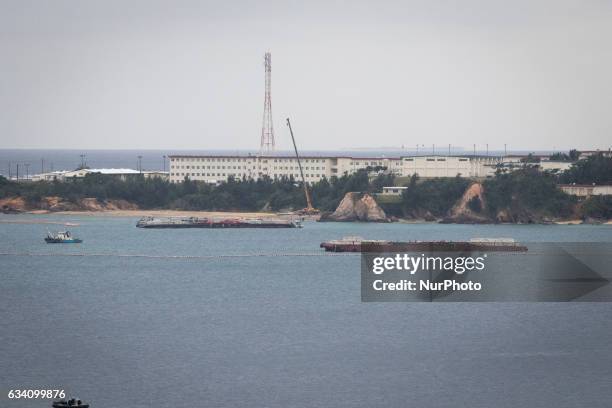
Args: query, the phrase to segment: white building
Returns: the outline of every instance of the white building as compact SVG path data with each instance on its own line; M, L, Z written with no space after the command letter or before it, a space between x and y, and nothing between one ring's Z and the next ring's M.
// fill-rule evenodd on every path
M612 150L608 149L610 150L600 150L580 151L579 159L584 159L586 158L594 155L601 154L605 157L612 157Z
M82 178L89 174L93 174L97 173L117 177L123 180L137 175L141 175L146 178L158 177L164 179L168 179L168 172L154 171L140 171L132 169L111 169L113 168L106 169L82 169L72 170L54 171L52 172L39 174L31 176L31 181L63 181L75 178Z
M612 185L584 185L570 184L568 185L560 185L561 190L568 194L573 195L580 197L588 197L594 195L602 195L607 196L612 195Z
M328 157L306 156L300 159L306 181L311 183L337 176L354 173L361 169L386 168L388 172L401 176L411 176L418 173L420 177L454 177L458 175L465 177L485 177L493 175L497 164L501 162L499 157L420 156L395 158L381 157L350 157L346 156ZM275 179L292 176L297 180L301 179L297 159L290 156L261 156L249 155L245 156L217 155L206 156L184 155L170 155L170 181L174 183L182 182L187 177L191 180L215 184L226 180L232 176L237 179L256 179L265 176Z
M403 192L409 187L403 186L386 186L382 188L382 191L381 195L395 196L399 196L403 194Z
M479 178L489 177L494 175L498 165L504 160L500 157L488 156L444 156L440 155L436 156L415 156L402 158L402 176L411 176L415 174L422 178L451 177L456 177L458 174L460 177Z
M544 171L562 172L569 169L575 163L564 161L556 161L542 160L539 164L539 168Z
M284 156L256 156L252 155L242 156L217 155L207 156L173 155L170 159L170 181L175 183L184 181L185 176L192 180L216 183L227 180L231 176L237 179L248 178L256 179L265 176L275 179L292 176L296 179L301 179L298 163L296 157ZM360 169L384 167L398 175L401 175L401 158L364 158L304 156L300 158L305 179L310 183L317 182L324 178L329 178L353 173Z

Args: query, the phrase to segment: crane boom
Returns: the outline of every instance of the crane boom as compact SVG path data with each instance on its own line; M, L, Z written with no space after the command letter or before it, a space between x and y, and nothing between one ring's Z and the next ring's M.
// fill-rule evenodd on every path
M312 205L311 197L310 196L307 185L304 175L299 155L294 136L290 122L289 118L287 118L287 124L289 128L294 148L303 184L307 205L307 207L303 210L307 213L312 213L317 212Z

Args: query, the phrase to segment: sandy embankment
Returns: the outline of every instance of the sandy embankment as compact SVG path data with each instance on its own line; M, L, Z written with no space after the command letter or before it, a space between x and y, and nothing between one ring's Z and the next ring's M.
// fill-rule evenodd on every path
M274 213L258 212L224 212L202 211L163 210L105 210L101 211L64 211L52 212L52 214L61 215L100 216L133 217L142 217L146 216L159 217L225 217L231 218L244 217L277 217L278 215Z
M22 197L12 197L0 199L0 208L4 212L12 214L48 214L78 216L104 216L127 217L142 217L146 216L161 217L225 217L230 218L249 217L278 217L276 213L262 212L244 212L196 211L166 210L146 210L138 209L136 205L123 200L108 200L101 202L94 198L84 198L72 203L59 197L42 197L39 203L33 205L26 203Z

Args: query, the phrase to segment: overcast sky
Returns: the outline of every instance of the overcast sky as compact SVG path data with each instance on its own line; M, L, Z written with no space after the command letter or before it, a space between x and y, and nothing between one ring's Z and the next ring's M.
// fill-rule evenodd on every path
M612 1L491 1L281 1L156 1L152 0L54 1L0 0L0 148L258 149L260 139L264 91L263 54L272 52L272 105L278 149L291 147L285 119L290 116L301 148L318 150L366 147L431 145L478 146L519 149L609 148L612 141Z

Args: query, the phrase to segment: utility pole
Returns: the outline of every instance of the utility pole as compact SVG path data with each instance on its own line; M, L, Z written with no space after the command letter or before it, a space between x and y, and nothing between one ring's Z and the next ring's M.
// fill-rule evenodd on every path
M507 156L507 144L504 144L504 156Z
M473 147L473 155L475 158L476 154L476 144L474 144Z
M82 170L85 166L85 159L86 155L85 154L81 154L80 156L81 160L81 168Z
M417 142L416 147L416 154L418 157L419 149L419 145Z
M488 142L486 145L486 155L488 158L489 154L488 147Z
M142 166L141 162L142 156L140 155L138 155L138 169L141 174L142 172Z
M449 144L448 147L448 156L452 155L451 154L451 144Z
M163 155L163 172L167 171L166 170L166 155Z
M8 165L8 177L10 181L11 178L11 163L9 160Z
M19 163L17 163L16 168L16 180L19 181Z
M432 155L436 156L435 155L435 144L432 144Z
M44 172L44 158L41 158L41 174L45 173Z
M30 165L29 163L25 163L24 165L26 169L26 181L28 180L29 176L29 165Z

